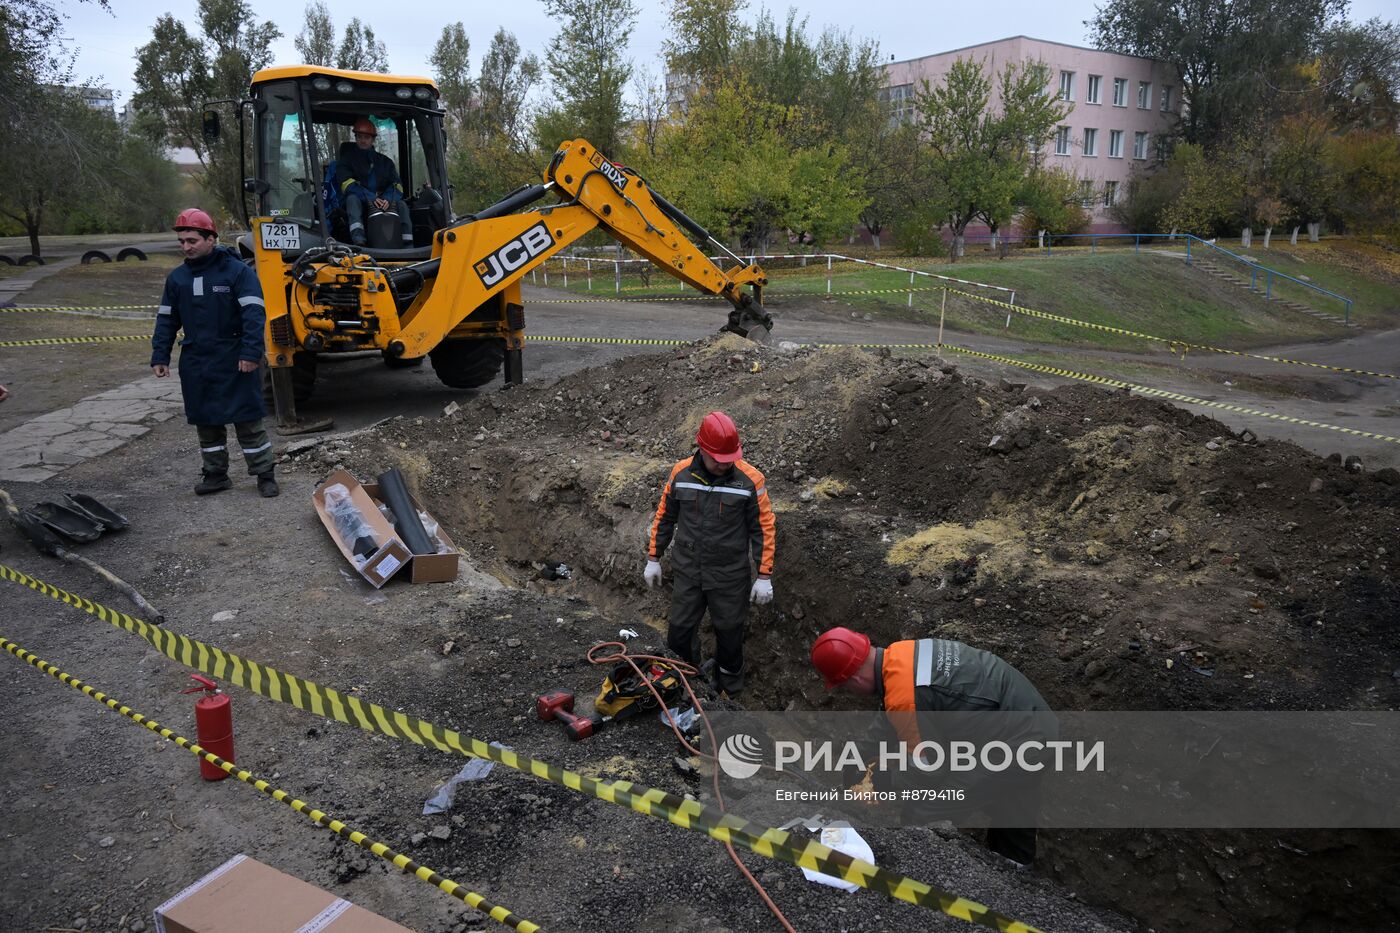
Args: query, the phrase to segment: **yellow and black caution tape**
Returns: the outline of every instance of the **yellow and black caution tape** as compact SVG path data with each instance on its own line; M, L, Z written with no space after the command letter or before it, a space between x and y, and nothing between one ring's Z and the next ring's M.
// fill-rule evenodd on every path
M1281 422L1319 428L1365 438L1400 444L1400 438L1372 432L1304 419L1221 402L1207 400L1171 391L1136 384L1108 377L1027 362L1008 357L973 350L944 343L942 349L1039 372L1132 391L1144 395L1244 414Z
M0 341L0 348L31 347L118 342L136 340L151 340L151 334L134 335L94 336L43 338L24 340Z
M1040 933L1035 928L1003 916L978 903L836 851L816 841L797 838L783 830L767 828L695 801L626 781L600 781L443 728L425 720L370 703L151 624L49 585L0 563L0 578L25 586L80 609L120 629L136 635L178 663L245 688L267 698L369 731L447 752L485 758L599 799L750 850L760 855L824 873L949 916L1006 933Z
M108 305L86 306L17 306L0 308L0 312L25 312L48 311L62 312L70 311L107 310L143 310L155 313L156 306L152 304L141 304L139 305Z
M306 817L314 823L331 831L392 864L397 868L433 885L449 895L523 933L535 933L542 928L533 922L517 917L506 908L493 904L477 893L350 827L346 824L284 791L273 787L266 781L193 743L169 729L27 651L0 635L0 646L12 655L177 745Z
M642 345L673 346L695 342L678 339L645 338L578 337L526 334L526 341L532 342L596 343L601 344Z
M698 301L726 301L722 296L694 295L696 296L668 296L621 298L614 296L608 296L562 299L537 299L530 302L532 304L569 303L632 302L675 302Z
M1186 350L1193 349L1276 363L1309 367L1344 373L1390 379L1400 379L1400 374L1372 371L1252 353L1158 336L1107 325L1090 322L1016 305L951 288L948 293L1003 308L1013 313L1063 324L1151 341L1169 345L1175 353L1179 347L1183 356Z

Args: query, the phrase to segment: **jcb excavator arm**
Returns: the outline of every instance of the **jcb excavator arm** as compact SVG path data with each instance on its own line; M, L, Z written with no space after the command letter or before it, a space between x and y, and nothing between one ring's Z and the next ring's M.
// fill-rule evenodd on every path
M709 260L702 249L682 234L681 229L725 249L710 234L651 189L639 174L610 162L587 141L580 139L562 144L544 173L543 184L522 188L494 206L453 223L435 235L433 259L391 272L395 293L416 287L417 294L398 316L395 353L407 357L423 356L448 334L465 337L477 332L503 334L511 351L523 345L523 310L519 297L520 278L597 227L699 291L726 298L733 306L726 328L744 334L756 327L771 328L771 318L762 310L761 289L768 283L763 269L730 253L736 264L726 272ZM564 201L521 211L552 192ZM475 314L499 304L503 313Z

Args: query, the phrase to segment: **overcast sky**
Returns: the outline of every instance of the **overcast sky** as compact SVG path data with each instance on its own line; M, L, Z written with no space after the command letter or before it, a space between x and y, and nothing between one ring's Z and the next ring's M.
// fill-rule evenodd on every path
M1084 21L1094 16L1095 0L1002 0L988 5L942 2L916 6L909 0L807 0L799 6L814 36L827 24L877 42L884 61L907 59L1019 34L1073 44L1087 45ZM339 33L352 16L370 24L386 44L390 65L396 73L430 75L427 58L445 23L462 20L471 42L472 68L475 72L494 32L503 27L514 34L523 48L541 56L555 28L538 0L449 3L386 3L379 0L326 0ZM58 8L68 16L66 34L77 53L76 76L115 89L119 109L134 90L135 51L149 40L149 31L158 17L169 12L197 33L196 0L110 0L110 14L93 3L58 0ZM628 44L628 52L638 69L647 68L659 76L661 47L666 35L666 0L634 0L642 11ZM250 0L258 18L275 22L285 35L275 44L274 64L293 64L299 60L291 39L302 29L304 0ZM1350 18L1357 22L1376 16L1394 19L1393 0L1353 0ZM781 19L792 4L774 5L775 19ZM752 22L756 5L747 10L745 18Z

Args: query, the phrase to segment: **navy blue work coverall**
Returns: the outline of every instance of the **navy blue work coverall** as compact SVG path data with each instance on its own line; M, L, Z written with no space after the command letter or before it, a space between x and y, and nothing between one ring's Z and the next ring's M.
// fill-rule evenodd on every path
M187 260L169 274L156 318L151 365L169 365L177 332L183 331L178 368L187 420L199 430L205 474L216 475L227 472L226 424L234 423L251 475L260 475L274 469L271 444L261 422L265 413L260 372L239 372L239 360L261 363L264 356L265 305L258 277L230 248L220 246L202 260Z

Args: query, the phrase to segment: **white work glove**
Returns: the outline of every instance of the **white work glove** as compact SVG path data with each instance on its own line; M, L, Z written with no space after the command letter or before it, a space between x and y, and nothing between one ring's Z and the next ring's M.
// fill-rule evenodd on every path
M760 605L764 605L770 603L773 598L773 588L770 579L759 578L754 581L751 591L751 603L756 603Z
M661 582L662 576L662 566L658 561L652 560L648 560L644 572L644 579L648 587L651 588L658 586Z

